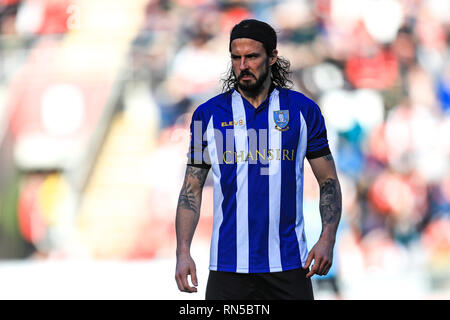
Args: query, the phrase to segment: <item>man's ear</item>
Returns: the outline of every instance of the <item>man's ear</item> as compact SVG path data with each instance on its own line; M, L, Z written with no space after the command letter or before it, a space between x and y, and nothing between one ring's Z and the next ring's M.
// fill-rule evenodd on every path
M276 63L278 54L278 52L275 48L272 52L271 56L269 58L269 62L270 66L271 66Z

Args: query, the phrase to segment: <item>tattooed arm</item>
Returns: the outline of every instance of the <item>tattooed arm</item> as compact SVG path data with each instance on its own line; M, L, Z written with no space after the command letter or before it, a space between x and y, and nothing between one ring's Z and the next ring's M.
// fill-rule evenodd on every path
M176 273L175 278L180 291L189 292L196 292L197 280L195 264L190 255L190 245L199 219L203 187L209 170L209 168L201 168L188 165L186 171L183 185L179 197L175 221L177 241L177 249L176 253L177 259ZM188 275L190 275L194 287L190 286L188 282Z
M331 267L333 256L333 250L335 242L336 234L341 215L342 205L342 199L340 187L333 158L331 154L318 158L309 160L311 167L320 187L320 211L322 222L322 231L318 241L309 253L307 260L305 264L305 269L309 267L314 258L314 264L311 270L307 275L308 278L314 274L322 275L326 275Z

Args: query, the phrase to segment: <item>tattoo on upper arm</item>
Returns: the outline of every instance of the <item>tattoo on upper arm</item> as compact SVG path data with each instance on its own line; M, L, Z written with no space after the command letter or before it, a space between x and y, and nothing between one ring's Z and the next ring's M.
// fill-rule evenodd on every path
M333 179L328 179L320 185L320 211L322 218L322 224L333 224L338 223L340 218L342 205L341 193L339 185L337 180Z
M202 168L191 166L187 166L186 172L186 176L189 178L194 178L198 183L202 188L206 180L207 175L209 171L209 169Z
M331 153L329 154L328 154L322 157L326 160L329 161L333 161L333 157Z
M202 189L206 179L209 169L200 168L191 166L187 166L184 183L182 188L180 194L178 202L178 207L181 208L188 209L198 214L199 214L201 202L201 195Z

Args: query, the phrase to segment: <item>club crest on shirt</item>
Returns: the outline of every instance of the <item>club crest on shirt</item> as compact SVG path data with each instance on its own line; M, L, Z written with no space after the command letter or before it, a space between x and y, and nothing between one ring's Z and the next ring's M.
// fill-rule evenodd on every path
M289 121L289 110L276 110L278 111L274 111L274 115L275 129L279 130L280 131L285 131L289 129L288 125Z

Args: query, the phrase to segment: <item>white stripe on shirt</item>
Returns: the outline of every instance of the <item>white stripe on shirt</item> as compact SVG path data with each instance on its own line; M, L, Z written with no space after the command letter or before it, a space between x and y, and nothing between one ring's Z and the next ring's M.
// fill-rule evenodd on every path
M308 253L306 238L304 234L303 204L303 194L304 158L306 154L307 140L307 126L304 118L300 111L300 131L298 144L296 158L296 223L295 230L299 246L300 255L302 266L304 266Z
M273 272L282 271L281 255L280 248L280 230L279 232L280 216L281 188L281 160L274 157L269 163L269 235L268 233L269 241L268 253L270 271ZM274 112L280 110L279 99L279 92L275 89L272 93L270 100L268 114L269 142L268 149L277 150L281 150L282 142L282 132L275 129Z
M239 161L238 159L236 166L237 183L236 200L236 245L237 255L236 272L248 272L249 268L249 249L248 214L248 161ZM245 156L242 160L246 159L248 154L247 123L245 110L242 98L238 92L234 90L232 97L232 102L233 120L235 124L244 118L244 122L242 126L234 125L234 134L236 150L236 154L240 157L241 155Z
M210 270L217 270L218 258L218 253L219 231L221 225L223 220L222 204L223 200L223 195L220 182L221 176L219 165L219 161L214 133L213 116L211 116L210 120L207 127L207 136L209 156L211 161L211 169L213 174L214 186L214 210L213 225L211 242L210 257Z

